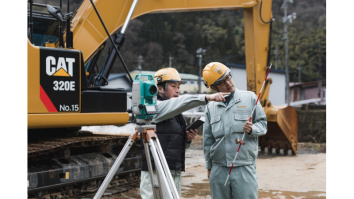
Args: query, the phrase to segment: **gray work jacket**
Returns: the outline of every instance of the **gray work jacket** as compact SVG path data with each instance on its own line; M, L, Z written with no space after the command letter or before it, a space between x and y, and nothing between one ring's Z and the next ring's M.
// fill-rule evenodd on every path
M206 104L205 97L207 95L192 95L186 94L180 96L176 98L172 98L167 100L161 101L157 100L157 108L158 114L155 115L152 121L152 122L157 123L158 123L165 120L175 116L183 112L195 107Z
M212 165L231 167L239 145L235 143L235 138L242 139L244 133L243 128L244 123L249 119L257 99L257 97L253 92L247 91L243 91L236 89L233 96L228 105L222 102L211 102L206 106L205 121L203 128L203 145L206 164L206 169L211 169ZM267 130L267 120L264 111L259 102L258 102L252 118L253 127L252 128L251 134L246 134L243 140L246 144L241 146L239 153L235 162L234 166L239 166L255 164L258 153L258 136L265 135Z

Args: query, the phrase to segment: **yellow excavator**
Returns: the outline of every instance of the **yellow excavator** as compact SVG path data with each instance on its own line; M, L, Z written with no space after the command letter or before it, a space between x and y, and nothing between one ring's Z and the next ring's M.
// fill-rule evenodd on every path
M245 48L247 79L248 90L259 93L266 74L268 59L270 31L270 22L272 18L271 6L272 0L148 0L83 0L75 12L70 12L68 0L66 14L62 5L56 6L40 4L32 0L28 0L28 38L27 43L28 57L28 198L51 198L84 194L98 188L128 137L128 135L97 135L87 131L79 130L82 126L105 125L124 125L129 123L128 91L123 89L111 89L105 88L110 71L117 56L121 61L132 83L129 72L119 51L124 42L126 29L130 20L148 13L177 12L187 12L208 10L227 9L231 10L244 9ZM265 148L288 151L296 155L297 148L297 114L294 108L289 106L283 107L273 106L268 99L271 79L268 79L260 99L266 113L268 122L268 130L267 135L259 138L261 149ZM138 147L128 154L114 179L116 184L123 186L139 179L141 158ZM94 67L101 53L105 42L111 42L114 48L107 57L105 64L99 72L95 72ZM120 34L113 39L112 35L120 28Z

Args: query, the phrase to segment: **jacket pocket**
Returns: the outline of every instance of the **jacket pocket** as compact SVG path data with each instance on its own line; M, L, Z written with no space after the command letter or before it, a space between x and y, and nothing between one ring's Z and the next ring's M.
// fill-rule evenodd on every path
M213 117L212 117L210 121L211 126L213 135L215 138L219 138L224 135L223 130L221 119L221 115L217 115Z
M234 118L236 118L234 119L238 121L243 120L248 120L249 119L248 115L243 115L235 114Z
M243 130L243 126L248 120L249 119L247 115L243 115L235 114L234 117L234 124L232 126L233 133L238 133L236 134L244 133Z
M225 160L225 156L224 141L224 137L220 138L222 139L217 139L215 143L211 146L210 151L210 159L212 160L213 164L219 164L223 163L223 160Z
M210 123L212 125L215 123L220 121L221 119L221 115L217 115L217 116L212 117Z

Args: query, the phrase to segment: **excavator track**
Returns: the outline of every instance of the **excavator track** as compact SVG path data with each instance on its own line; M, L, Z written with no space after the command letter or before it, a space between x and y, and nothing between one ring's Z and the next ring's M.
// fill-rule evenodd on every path
M80 131L69 137L53 137L44 139L40 139L28 144L28 158L32 158L38 156L50 153L53 153L69 149L80 148L85 147L100 146L109 145L115 143L120 145L124 145L128 138L128 136L106 135L96 135L91 132L87 131Z
M61 132L56 135L52 132L52 136L48 137L50 130L44 131L38 134L32 132L28 142L28 198L68 198L94 194L102 183L126 142L129 136L127 135L97 135L87 131L77 131L64 134ZM110 191L113 193L127 190L138 187L140 174L141 162L141 154L138 140L132 147L122 163L111 183L111 186L119 186L118 191ZM48 136L42 136L44 132Z

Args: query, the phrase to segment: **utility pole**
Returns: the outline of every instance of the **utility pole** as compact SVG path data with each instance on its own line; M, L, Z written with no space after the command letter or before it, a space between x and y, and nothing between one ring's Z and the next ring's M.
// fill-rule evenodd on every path
M298 82L301 82L301 65L299 61L298 64Z
M171 69L172 65L172 61L174 58L175 57L169 56L169 66Z
M139 55L137 60L138 64L137 70L139 70L139 75L141 73L143 60L143 56L141 55Z
M198 84L198 92L200 95L201 91L201 83L202 69L201 71L202 63L202 53L205 53L206 51L206 49L200 48L199 49L198 48L196 52L197 56L195 56L199 58L199 69Z
M280 9L284 9L284 15L283 19L284 27L284 38L283 38L285 41L285 62L286 80L286 99L288 107L290 104L290 95L289 82L289 78L288 59L288 25L286 24L291 23L292 23L292 20L296 18L296 13L290 14L292 15L287 15L287 11L288 3L293 3L293 0L284 0L283 4Z
M274 55L275 53L275 64L273 65L275 65L274 69L277 69L279 64L279 54L277 46L275 46Z
M318 96L320 99L320 104L324 103L323 102L323 98L322 85L322 71L321 56L321 44L319 44L318 52L319 54L319 72L318 76L319 74L318 85Z

